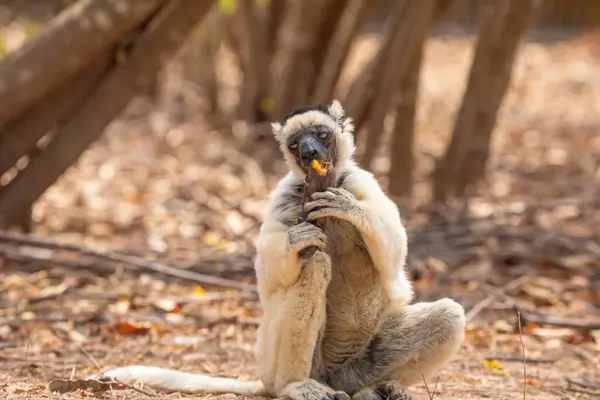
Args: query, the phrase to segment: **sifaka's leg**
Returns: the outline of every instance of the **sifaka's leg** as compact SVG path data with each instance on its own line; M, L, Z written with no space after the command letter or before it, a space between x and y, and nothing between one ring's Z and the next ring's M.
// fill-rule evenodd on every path
M301 261L301 271L297 282L269 300L271 312L276 313L268 323L266 335L272 343L264 345L273 347L266 351L261 362L263 371L268 371L263 381L272 383L270 390L280 397L289 397L295 400L317 400L350 399L345 393L338 393L329 387L311 378L311 374L316 347L325 322L326 291L331 277L331 266L329 256L318 249L312 256ZM272 301L278 302L275 306Z
M332 388L354 394L353 399L372 399L376 393L385 392L384 399L395 392L394 399L406 398L403 389L422 380L421 372L426 378L436 373L457 352L464 337L465 316L463 307L451 299L442 299L437 301L412 304L391 312L386 313L372 339L358 355L335 370L329 372L326 380Z

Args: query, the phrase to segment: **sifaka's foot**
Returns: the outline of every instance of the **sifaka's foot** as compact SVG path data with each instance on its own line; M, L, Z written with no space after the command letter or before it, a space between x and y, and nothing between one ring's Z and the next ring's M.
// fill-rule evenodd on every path
M385 381L370 387L365 388L356 393L352 396L352 400L414 400L406 388L403 388L397 381Z
M306 380L289 384L284 390L282 394L287 397L293 400L351 400L349 395L344 392L334 390L312 379L306 379Z

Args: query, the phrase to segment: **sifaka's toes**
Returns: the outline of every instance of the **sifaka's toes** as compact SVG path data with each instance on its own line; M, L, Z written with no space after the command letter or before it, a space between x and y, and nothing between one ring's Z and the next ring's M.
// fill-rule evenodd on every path
M412 400L412 397L409 392L396 381L388 381L378 384L375 388L376 392L379 393L383 400Z
M409 392L396 381L387 381L378 384L372 387L369 387L361 390L352 396L352 400L413 400L413 399Z
M351 400L350 396L347 393L339 391L335 391L337 392L333 393L333 400Z

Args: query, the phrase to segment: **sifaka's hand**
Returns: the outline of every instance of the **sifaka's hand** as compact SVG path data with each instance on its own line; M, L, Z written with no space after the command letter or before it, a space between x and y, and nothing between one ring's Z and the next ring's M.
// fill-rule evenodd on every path
M305 210L307 213L306 221L313 222L325 217L332 217L347 221L354 226L361 232L366 232L370 231L370 225L368 214L361 203L356 199L352 193L342 188L327 188L325 191L313 193L308 201L305 205Z
M313 255L316 250L323 250L327 243L327 237L321 228L309 222L303 222L299 224L291 227L287 230L289 250L297 254L302 258L307 258Z

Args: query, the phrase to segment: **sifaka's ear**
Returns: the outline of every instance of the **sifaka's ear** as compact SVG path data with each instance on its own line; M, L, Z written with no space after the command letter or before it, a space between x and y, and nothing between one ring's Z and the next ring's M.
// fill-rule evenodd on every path
M277 122L273 122L275 123L271 123L272 132L276 140L279 141L281 133L282 127L281 123Z
M334 99L328 108L328 112L333 119L341 125L343 122L344 117L345 119L345 112L342 105L338 100Z

